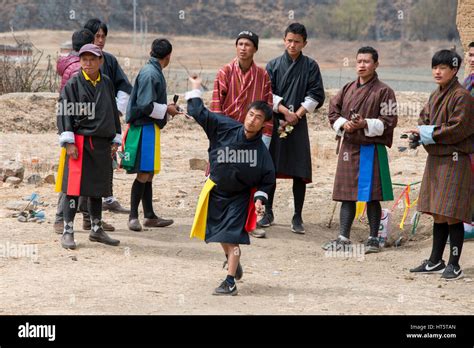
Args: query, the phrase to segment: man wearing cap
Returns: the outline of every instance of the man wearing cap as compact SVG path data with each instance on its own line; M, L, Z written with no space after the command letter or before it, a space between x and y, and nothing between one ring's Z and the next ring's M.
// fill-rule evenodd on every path
M86 44L79 51L81 70L77 75L70 79L61 92L57 112L57 124L60 135L60 145L65 148L62 152L58 173L58 187L66 196L63 209L64 221L64 229L60 244L67 249L76 249L74 238L74 218L77 211L79 196L88 197L88 205L92 224L89 240L115 246L119 245L119 241L111 238L105 233L102 227L102 197L110 196L110 172L112 168L112 158L121 143L121 131L119 115L115 100L114 86L111 80L99 71L103 58L103 54L99 47L93 44Z
M259 100L266 101L271 108L273 100L270 77L265 69L257 66L254 61L253 58L258 49L258 44L259 40L257 35L250 31L241 31L236 40L236 49L237 57L220 69L215 79L212 100L209 108L211 112L226 115L244 124L248 106L253 102ZM269 149L273 128L273 121L266 121L263 130L262 140ZM261 229L257 229L250 234L255 237L265 237L265 232Z
M118 110L124 117L126 112L127 107L132 89L132 86L120 65L116 57L110 53L104 51L105 46L108 33L108 28L106 23L97 18L92 18L87 21L83 27L89 30L94 34L94 44L98 46L103 52L103 63L100 68L101 73L107 75L112 81L114 88L114 94ZM111 170L111 176L109 180L112 187L110 196L104 197L103 202L103 210L107 210L113 213L129 214L130 210L123 207L117 199L113 195L113 173ZM85 220L83 224L87 225L88 221Z

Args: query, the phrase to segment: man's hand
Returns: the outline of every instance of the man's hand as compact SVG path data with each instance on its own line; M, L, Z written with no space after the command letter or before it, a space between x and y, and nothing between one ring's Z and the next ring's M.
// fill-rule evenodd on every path
M255 202L256 214L261 217L262 216L264 215L265 211L265 206L261 200L259 199L258 198Z
M297 124L299 120L298 116L296 115L297 114L288 110L284 115L285 119L288 124L293 126Z
M409 137L408 135L409 143L409 148L412 149L416 149L420 144L420 138L421 140L419 129L411 129L404 132L406 133L410 133Z
M191 86L192 90L197 89L201 89L202 81L202 79L196 74L193 75L189 77L189 81L191 82Z
M66 151L67 155L73 158L73 159L77 159L78 157L78 149L76 145L71 143L67 143L66 146Z
M173 103L172 103L167 106L167 113L174 117L175 115L182 114L183 112L179 110L177 105Z
M347 121L349 122L344 123L343 128L344 131L348 133L352 133L357 130L356 129L352 121Z
M118 150L119 146L117 143L113 143L111 146L111 156L113 159L116 154Z
M355 120L350 121L355 129L363 129L367 127L367 121L363 118L359 116L361 115L357 115L357 118L353 119Z

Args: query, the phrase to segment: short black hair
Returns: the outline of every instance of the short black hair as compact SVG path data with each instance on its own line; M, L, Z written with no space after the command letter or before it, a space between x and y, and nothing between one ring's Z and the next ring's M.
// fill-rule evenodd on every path
M264 112L265 117L264 121L266 122L271 120L273 116L273 112L272 108L268 105L268 103L264 101L259 100L253 102L249 105L247 110L249 111L252 109L259 110Z
M376 62L377 64L379 58L378 53L376 49L370 46L365 46L358 49L356 56L360 54L371 54L375 64Z
M78 52L85 44L88 44L93 43L94 39L94 34L88 29L84 28L74 32L72 36L72 46L73 50Z
M468 45L469 48L473 48L474 46L474 41L472 42Z
M288 33L298 34L302 36L305 42L307 39L307 33L306 29L304 25L299 23L293 23L289 25L285 31L285 39Z
M88 29L95 35L101 28L103 31L105 36L107 36L108 32L108 29L106 23L97 18L91 18L93 19L89 19L84 26L84 28Z
M449 66L452 69L457 69L458 72L462 62L462 58L455 51L451 50L444 49L437 52L433 55L432 60L432 65L431 63L432 68L441 64Z
M157 38L159 39L155 39L152 43L150 55L155 58L160 59L162 59L169 55L172 51L172 46L169 40L162 38Z

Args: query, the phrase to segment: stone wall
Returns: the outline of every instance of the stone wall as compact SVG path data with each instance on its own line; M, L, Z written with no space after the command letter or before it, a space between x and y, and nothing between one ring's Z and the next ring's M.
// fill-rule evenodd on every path
M474 0L458 0L457 17L456 21L460 37L464 52L468 52L468 46L470 42L474 41ZM466 75L469 71L469 67L466 63L465 68ZM467 63L467 59L465 62Z

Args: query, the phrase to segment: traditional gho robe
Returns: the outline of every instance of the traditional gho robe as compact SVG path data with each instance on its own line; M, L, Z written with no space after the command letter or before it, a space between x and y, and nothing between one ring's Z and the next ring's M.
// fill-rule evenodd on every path
M325 97L322 79L318 64L312 59L301 54L294 62L286 51L283 55L272 60L268 63L266 69L270 77L272 84L274 117L273 122L273 133L270 151L275 165L277 178L289 178L298 177L307 182L312 182L312 173L310 144L308 132L307 117L305 116L295 125L293 131L285 138L280 138L278 133L279 121L284 120L284 116L277 111L280 103L296 112L302 105L310 113L323 105Z
M248 105L255 101L261 100L267 102L272 108L272 98L271 82L268 74L265 69L259 67L253 62L249 70L243 73L239 66L238 58L236 58L220 69L214 82L214 88L212 97L212 101L209 108L211 112L223 114L242 123L244 122L247 112ZM264 135L271 137L273 125L272 121L267 121L263 130Z
M152 57L149 61L140 71L135 81L128 106L126 117L126 121L129 125L124 142L122 166L129 173L147 172L148 173L159 173L160 169L160 130L167 124L167 105L166 82L161 66L158 60Z
M109 77L113 82L117 105L120 112L124 115L127 109L127 105L129 100L130 94L132 90L132 86L129 81L126 75L118 62L115 56L107 52L103 51L103 56L104 62L101 66L101 72Z
M394 91L388 86L379 80L377 74L364 85L359 85L358 80L346 84L335 97L331 98L329 106L329 120L337 134L343 138L339 153L333 192L333 201L378 201L393 200L393 193L389 170L386 146L391 148L393 139L393 132L397 122L396 101ZM350 113L351 109L367 120L368 129L360 129L350 134L341 130L344 123L350 120Z
M111 149L112 143L121 144L121 129L119 115L115 101L114 88L110 79L105 75L99 74L98 80L93 83L82 69L81 72L69 80L60 94L57 116L57 123L60 136L60 145L64 147L66 143L73 143L77 146L79 155L77 159L67 156L65 148L63 148L60 160L56 190L72 196L106 197L111 195L110 177L112 168Z
M205 108L198 89L187 93L186 98L188 100L187 111L199 124L207 134L210 144L209 148L210 176L201 194L191 234L193 236L204 238L206 242L216 242L238 244L250 244L248 233L256 226L249 226L248 220L254 218L256 223L255 211L251 211L253 201L260 198L265 205L271 188L275 183L275 173L273 164L270 154L261 139L261 133L251 139L246 138L243 124L229 117L213 113ZM195 230L201 227L204 236L200 236ZM254 187L255 191L252 198L251 193Z
M469 155L474 153L474 99L455 77L444 89L439 88L431 94L427 104L421 112L419 120L421 140L428 155L419 195L418 208L420 212L445 216L466 222L471 222L471 213L473 196L474 192L471 191L471 175Z
M466 89L470 92L471 96L474 96L474 73L472 73L465 79L463 84Z

